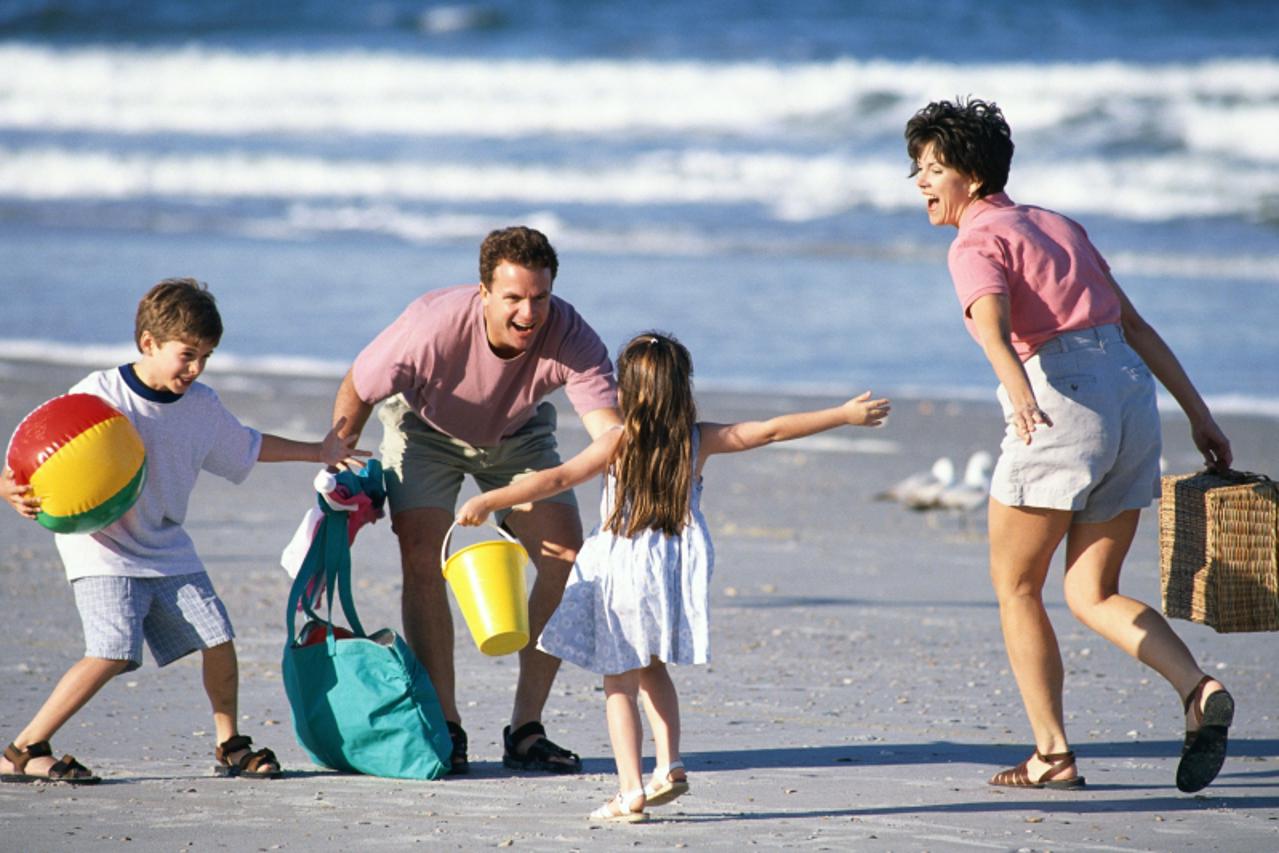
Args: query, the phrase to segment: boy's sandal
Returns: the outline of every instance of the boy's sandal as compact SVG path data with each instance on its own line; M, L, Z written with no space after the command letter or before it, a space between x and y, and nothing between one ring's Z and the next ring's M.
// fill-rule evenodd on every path
M26 772L26 767L31 758L52 757L52 750L47 740L30 744L24 749L19 750L13 742L3 752L4 757L13 764L15 772L0 775L0 782L15 783L54 782L83 785L96 784L102 780L68 753L49 767L47 774L30 774Z
M218 746L215 751L216 764L214 768L216 775L226 777L263 778L278 778L282 772L279 761L270 749L265 748L254 751L251 748L251 738L243 735L235 735ZM241 751L245 753L234 763L229 759L230 755Z
M591 812L588 819L594 821L633 823L643 822L649 820L650 816L648 812L644 811L644 789L637 789L630 792L619 792L616 796L600 807Z
M567 774L582 772L581 758L576 754L553 743L546 737L543 725L537 721L532 721L521 726L513 732L508 724L503 731L504 748L503 765L509 769ZM531 735L539 736L522 754L517 751L518 744Z
M689 791L689 784L685 774L681 774L680 778L674 778L674 771L684 769L683 761L677 760L668 765L655 767L650 782L643 788L648 806L659 806L669 803Z
M452 721L445 721L452 741L452 749L450 759L450 769L446 775L464 775L469 773L468 742L467 734L460 724Z
M1075 757L1073 751L1044 755L1036 749L1034 755L1039 761L1051 765L1036 779L1031 779L1028 768L1029 758L1017 766L997 773L987 783L993 786L1023 788L1076 789L1085 787L1085 778L1078 776L1067 779L1049 779L1061 771L1075 766Z
M1197 729L1187 731L1176 775L1176 787L1183 792L1196 792L1210 784L1220 771L1226 756L1229 727L1233 721L1235 706L1233 698L1224 688L1211 694L1200 704L1204 687L1214 678L1205 675L1182 703L1186 713L1192 714L1198 725Z

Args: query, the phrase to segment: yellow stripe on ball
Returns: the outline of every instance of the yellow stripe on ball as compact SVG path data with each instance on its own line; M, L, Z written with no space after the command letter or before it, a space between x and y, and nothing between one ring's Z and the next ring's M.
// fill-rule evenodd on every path
M52 516L75 516L91 511L123 490L137 475L145 460L145 451L140 438L130 422L122 414L97 423L72 438L47 460L32 474L31 485L36 495L42 497L42 510Z

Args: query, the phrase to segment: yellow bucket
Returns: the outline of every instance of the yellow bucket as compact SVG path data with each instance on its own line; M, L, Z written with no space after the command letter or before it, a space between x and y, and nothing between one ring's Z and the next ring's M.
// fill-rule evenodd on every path
M465 547L449 557L447 552L456 521L449 529L442 544L441 553L442 571L477 646L484 655L499 656L518 651L529 642L527 597L524 568L530 558L524 548L505 531L495 526L505 541L487 541Z

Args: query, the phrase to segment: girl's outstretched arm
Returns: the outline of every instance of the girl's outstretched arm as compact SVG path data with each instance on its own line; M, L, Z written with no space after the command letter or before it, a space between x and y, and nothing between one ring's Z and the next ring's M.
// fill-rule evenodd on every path
M558 466L528 475L504 487L488 491L467 500L457 512L455 521L464 526L478 526L494 511L532 502L557 494L604 472L622 433L620 424L605 431L577 455Z
M891 410L890 401L886 398L871 400L871 393L867 391L839 406L826 409L786 414L763 421L751 421L729 424L701 423L701 454L703 458L714 454L745 451L771 443L799 438L846 425L863 426L879 426Z

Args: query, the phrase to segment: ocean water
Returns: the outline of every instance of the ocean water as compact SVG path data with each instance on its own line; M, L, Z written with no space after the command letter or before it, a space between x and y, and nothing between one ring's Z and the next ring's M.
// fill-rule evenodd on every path
M903 125L927 101L972 94L1001 104L1018 145L1008 190L1015 199L1057 209L1082 221L1141 311L1154 322L1215 406L1279 413L1279 3L1265 2L961 0L615 2L509 0L441 5L427 2L12 0L0 5L0 355L108 365L130 357L133 305L155 279L188 274L210 283L229 330L213 363L337 377L364 343L424 289L475 281L477 243L490 228L523 222L547 231L562 256L556 290L584 313L613 349L641 328L669 329L691 345L702 386L991 397L994 377L963 327L944 262L952 230L929 227L903 151Z

